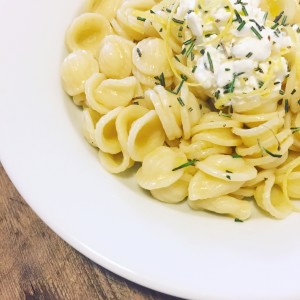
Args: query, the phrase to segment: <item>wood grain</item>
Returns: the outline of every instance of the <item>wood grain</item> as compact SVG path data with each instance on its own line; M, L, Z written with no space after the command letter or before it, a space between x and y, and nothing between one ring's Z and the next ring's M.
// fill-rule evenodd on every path
M68 299L72 300L79 299L111 299L156 300L161 299L174 300L178 298L165 295L140 286L118 276L99 266L80 254L61 239L39 219L21 197L7 176L0 163L0 300L24 299L28 300L39 299Z

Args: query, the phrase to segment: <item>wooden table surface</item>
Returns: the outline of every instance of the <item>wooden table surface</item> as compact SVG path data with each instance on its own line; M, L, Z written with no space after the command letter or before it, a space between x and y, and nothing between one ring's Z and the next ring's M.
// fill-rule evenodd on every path
M140 286L122 278L101 267L79 253L57 236L31 209L24 201L7 176L0 163L0 299L4 300L27 299L25 300L42 299L54 300L59 299L82 299L86 300L95 299L130 299L137 300L150 299L154 300L159 299L173 300L178 298L165 295Z

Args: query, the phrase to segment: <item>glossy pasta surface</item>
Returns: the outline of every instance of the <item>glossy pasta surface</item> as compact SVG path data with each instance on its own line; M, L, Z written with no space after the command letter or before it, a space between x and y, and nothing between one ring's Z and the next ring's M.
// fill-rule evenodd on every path
M76 17L66 32L66 44L69 54L62 63L61 76L64 90L83 111L83 133L87 141L99 151L99 160L107 171L115 174L123 172L137 164L139 168L135 176L137 184L148 191L157 200L173 204L186 201L191 209L211 212L232 217L237 221L243 221L251 217L254 205L271 217L282 220L293 212L300 212L300 7L298 1L226 0L87 0L85 12Z

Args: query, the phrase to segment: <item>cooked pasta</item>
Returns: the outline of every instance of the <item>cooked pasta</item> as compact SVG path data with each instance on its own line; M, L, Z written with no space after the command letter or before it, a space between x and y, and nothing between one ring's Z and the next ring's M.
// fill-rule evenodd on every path
M298 1L228 0L86 0L86 10L72 22L66 33L66 43L69 53L62 64L61 73L63 89L83 111L83 135L90 144L98 150L100 162L106 170L112 173L122 173L136 164L140 167L135 176L138 186L149 191L155 199L167 203L179 203L186 200L190 208L233 217L237 221L244 221L250 217L254 206L278 220L300 210L300 6Z

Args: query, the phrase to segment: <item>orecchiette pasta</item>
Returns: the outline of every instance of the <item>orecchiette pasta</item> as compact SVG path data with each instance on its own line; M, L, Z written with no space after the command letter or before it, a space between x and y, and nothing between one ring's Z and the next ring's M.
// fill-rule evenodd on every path
M100 46L99 57L98 61L99 61L100 72L104 74L107 78L120 79L128 77L132 74L132 50L135 45L134 43L123 38L117 35L107 35L102 41Z
M73 52L66 57L62 65L61 72L62 81L64 89L68 94L72 96L76 96L82 94L85 90L85 83L94 73L98 72L99 68L97 61L94 58L89 52L82 50L78 50Z
M139 166L135 178L139 186L147 190L157 200L168 203L178 203L186 200L190 208L230 216L241 222L250 217L254 206L275 218L283 219L293 212L300 212L300 54L300 4L296 1L249 1L245 4L234 0L194 1L180 0L86 0L86 10L73 21L66 33L66 42L69 53L61 65L62 87L83 110L83 134L87 141L98 150L99 159L104 168L111 173L121 173L132 167L136 162Z
M110 23L105 17L100 14L94 13L85 13L75 19L68 30L66 38L66 43L69 50L72 51L79 49L86 50L90 51L95 57L98 52L100 43L105 36L112 33L112 29Z

